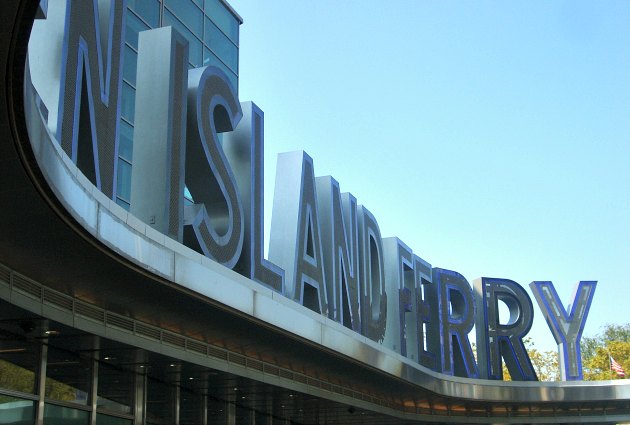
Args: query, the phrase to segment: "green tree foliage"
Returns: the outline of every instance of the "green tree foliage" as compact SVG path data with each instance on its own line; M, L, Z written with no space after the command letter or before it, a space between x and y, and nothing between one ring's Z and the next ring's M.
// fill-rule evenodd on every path
M555 351L540 351L534 347L531 338L527 338L525 342L530 359L540 381L556 381L560 380L560 373L558 357L558 353Z
M0 359L0 388L8 389L26 393L33 394L35 390L35 373L16 364ZM73 401L76 397L76 390L71 386L48 377L45 384L45 395L50 398L63 401ZM5 398L0 397L0 403L13 400L11 397Z
M524 343L528 354L530 358L535 371L540 381L558 381L560 378L560 373L557 353L554 351L540 351L534 347L532 339L529 337L524 339ZM512 379L506 366L505 362L502 362L503 381L511 381ZM472 346L474 356L477 361L477 352L476 345L474 342Z
M534 347L532 339L528 337L523 340L533 367L540 381L556 381L560 379L558 356L555 351L540 351ZM506 381L511 381L510 375L504 362L503 364L503 379Z
M76 397L76 390L72 387L68 385L58 381L51 378L47 378L45 385L45 391L46 397L62 401L74 401Z
M0 388L3 388L26 393L33 393L35 388L35 374L31 371L4 360L0 359ZM0 397L0 402L4 402L6 401ZM12 400L12 397L7 399Z
M626 370L626 374L630 373L630 323L623 325L617 325L609 324L604 326L603 332L593 337L586 337L582 339L581 347L583 362L584 380L598 380L623 379L611 370L611 366L610 355Z

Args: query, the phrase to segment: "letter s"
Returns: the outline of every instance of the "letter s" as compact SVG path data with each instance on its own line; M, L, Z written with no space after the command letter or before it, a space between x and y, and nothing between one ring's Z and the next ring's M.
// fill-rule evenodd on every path
M185 230L184 239L188 246L197 247L203 254L232 269L241 255L244 235L244 221L242 204L233 172L223 150L218 132L233 131L243 115L234 89L229 83L226 75L217 67L205 67L190 70L188 78L188 104L185 182L194 200L194 205L187 208L190 226Z

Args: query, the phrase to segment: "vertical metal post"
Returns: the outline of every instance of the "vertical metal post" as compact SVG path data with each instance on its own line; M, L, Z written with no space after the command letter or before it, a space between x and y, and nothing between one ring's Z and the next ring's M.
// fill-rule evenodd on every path
M180 421L180 413L181 391L181 387L176 382L170 385L171 391L171 406L170 413L172 420L173 425L179 425Z
M134 396L133 403L134 407L133 411L134 417L134 425L141 425L145 423L146 417L146 393L147 379L143 369L137 366L134 372Z
M96 413L98 397L98 383L99 353L98 348L100 340L98 337L95 337L96 341L95 340L96 350L92 358L91 365L91 378L90 391L88 399L90 402L91 409L90 414L90 425L96 425Z
M40 355L40 360L37 381L37 388L36 392L38 397L37 401L36 412L35 425L43 425L44 415L44 406L45 391L46 371L48 347L46 344L41 344Z
M233 394L229 397L232 399L227 402L226 403L225 409L226 413L226 425L236 425L236 411L235 398Z
M208 423L208 398L207 394L203 393L202 393L200 397L199 404L200 402L199 409L200 420L199 423L201 425L207 425Z

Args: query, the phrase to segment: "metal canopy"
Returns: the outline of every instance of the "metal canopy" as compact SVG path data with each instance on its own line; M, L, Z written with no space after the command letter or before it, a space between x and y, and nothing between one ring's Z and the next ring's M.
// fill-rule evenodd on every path
M221 403L227 403L238 411L298 423L559 423L616 422L630 419L630 386L618 382L582 383L504 383L438 376L416 368L406 368L399 375L387 373L368 362L359 361L236 310L154 274L105 246L66 211L40 172L27 134L23 89L28 36L39 2L23 0L0 3L0 125L0 261L0 342L7 346L27 342L53 347L74 356L81 354L137 374L142 374L180 389L181 393L208 399L208 409L218 416ZM20 363L19 350L13 358ZM41 334L54 329L55 335Z

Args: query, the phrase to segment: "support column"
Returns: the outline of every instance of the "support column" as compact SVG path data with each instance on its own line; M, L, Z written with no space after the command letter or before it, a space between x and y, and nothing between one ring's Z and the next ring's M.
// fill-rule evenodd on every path
M143 425L146 421L146 401L147 387L146 370L136 365L134 373L134 406L133 410L134 418L134 425Z
M208 397L205 393L200 396L199 405L200 425L208 425Z
M236 406L233 399L231 402L227 402L226 405L225 412L226 410L226 425L236 425Z
M96 412L98 397L98 374L100 354L99 350L100 346L100 338L96 336L94 338L94 354L92 358L91 365L91 377L90 390L88 400L90 404L91 408L90 415L90 425L96 425Z
M36 392L38 396L35 415L35 425L43 425L44 413L45 384L48 346L42 343L40 353L40 362L39 366L37 384L37 388Z

